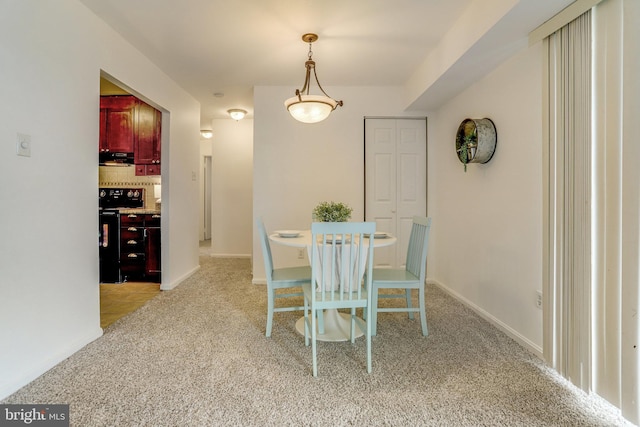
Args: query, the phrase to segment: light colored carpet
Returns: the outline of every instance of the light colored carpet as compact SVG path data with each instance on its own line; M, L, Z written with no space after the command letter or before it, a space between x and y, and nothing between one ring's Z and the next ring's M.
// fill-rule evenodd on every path
M379 316L378 336L373 339L373 372L367 375L364 338L351 343L318 343L319 378L311 376L311 352L293 326L301 312L276 313L272 338L265 338L266 288L251 284L250 262L246 259L223 259L201 256L201 270L174 290L163 292L140 309L110 326L103 336L5 400L3 403L69 403L72 426L318 426L341 425L374 426L616 426L627 425L615 409L596 396L589 396L570 385L522 347L438 288L428 286L427 295L429 338L421 337L419 320L410 321L401 313L386 313Z

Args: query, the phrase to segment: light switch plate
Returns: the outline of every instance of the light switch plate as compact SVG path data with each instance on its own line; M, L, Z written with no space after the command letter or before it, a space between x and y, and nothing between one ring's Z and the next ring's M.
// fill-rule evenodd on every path
M31 157L31 137L30 135L18 133L17 136L16 154L20 156Z

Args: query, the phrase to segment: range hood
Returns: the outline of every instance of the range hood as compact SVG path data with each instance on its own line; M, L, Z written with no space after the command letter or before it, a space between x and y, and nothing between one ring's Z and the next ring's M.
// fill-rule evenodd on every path
M99 155L99 165L104 166L125 166L134 165L134 153L112 152L100 152Z

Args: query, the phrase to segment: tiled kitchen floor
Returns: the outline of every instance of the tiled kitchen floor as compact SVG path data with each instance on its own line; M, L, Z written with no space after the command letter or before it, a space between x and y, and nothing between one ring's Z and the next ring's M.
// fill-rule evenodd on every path
M160 284L156 283L140 282L126 282L119 284L100 284L100 311L101 327L105 328L119 319L136 310L142 306L148 301L160 293ZM200 241L200 256L211 256L211 240Z
M126 282L119 284L100 284L100 318L101 327L105 328L117 320L136 310L145 304L146 302L160 293L160 284L156 283L140 282Z

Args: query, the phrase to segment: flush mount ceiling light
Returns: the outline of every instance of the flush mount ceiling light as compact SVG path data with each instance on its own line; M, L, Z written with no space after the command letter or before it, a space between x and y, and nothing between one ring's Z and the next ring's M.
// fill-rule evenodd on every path
M233 119L237 121L238 121L244 118L247 113L247 111L242 109L231 109L227 111L231 117Z
M200 132L202 137L207 139L211 139L213 136L213 131L208 129L202 129Z
M290 98L285 101L285 105L292 117L301 122L306 123L316 123L326 119L334 109L343 105L343 101L337 101L328 96L321 86L317 77L315 66L315 61L312 60L312 51L311 47L312 43L318 40L317 34L307 33L302 36L302 40L309 44L308 60L305 62L306 74L304 85L300 90L296 89L296 96ZM310 83L310 77L312 71L316 82L323 95L309 95Z

